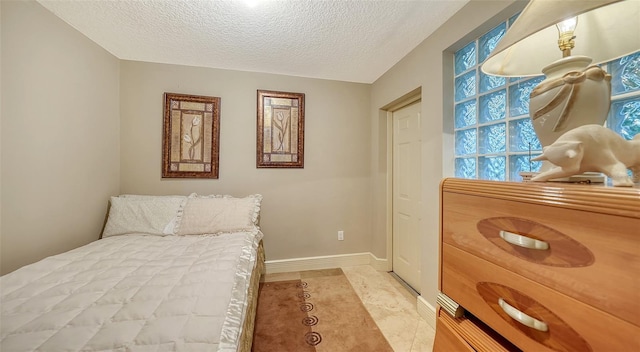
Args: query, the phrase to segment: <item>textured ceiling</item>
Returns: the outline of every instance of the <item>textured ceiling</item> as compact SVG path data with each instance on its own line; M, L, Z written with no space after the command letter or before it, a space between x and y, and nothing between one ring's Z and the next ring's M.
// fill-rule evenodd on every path
M120 59L269 73L367 83L372 83L427 37L464 5L468 0L377 1L257 0L236 1L198 0L166 1L72 0L37 0L46 8Z

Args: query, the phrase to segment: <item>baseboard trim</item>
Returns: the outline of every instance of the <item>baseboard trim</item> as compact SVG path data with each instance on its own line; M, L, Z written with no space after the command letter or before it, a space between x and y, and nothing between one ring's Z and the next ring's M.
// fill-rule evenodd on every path
M311 270L317 270L334 268L346 266L365 265L370 264L370 253L356 253L354 254L324 256L300 258L266 261L266 269L267 273L276 273L300 271Z
M435 330L436 326L436 309L427 301L421 296L417 296L417 310L419 315L424 318L427 323Z
M373 254L369 252L370 258L370 263L369 263L375 270L379 271L383 271L387 272L392 270L389 266L390 261L386 259L382 259L377 257Z
M360 253L338 255L298 258L266 261L266 273L278 273L311 270L317 270L334 268L347 266L366 265L370 265L379 271L388 271L388 260L378 258L370 252Z

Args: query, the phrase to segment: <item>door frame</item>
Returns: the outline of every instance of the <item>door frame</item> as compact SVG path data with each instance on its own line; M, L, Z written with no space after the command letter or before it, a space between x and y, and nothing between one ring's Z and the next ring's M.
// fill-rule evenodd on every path
M387 167L386 188L386 243L387 271L393 271L393 112L394 112L414 103L422 101L421 97L422 89L419 87L395 100L381 109L386 111L386 163Z

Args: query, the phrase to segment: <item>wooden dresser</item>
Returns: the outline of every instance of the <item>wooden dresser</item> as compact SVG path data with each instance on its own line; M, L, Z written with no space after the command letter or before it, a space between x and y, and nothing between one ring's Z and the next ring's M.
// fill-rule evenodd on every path
M434 351L581 351L640 351L640 189L551 183L519 183L456 179L450 178L441 183L441 207L439 303Z

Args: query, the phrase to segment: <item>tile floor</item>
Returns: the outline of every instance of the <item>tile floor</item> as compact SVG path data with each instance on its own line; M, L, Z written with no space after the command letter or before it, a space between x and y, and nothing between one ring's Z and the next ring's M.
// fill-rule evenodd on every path
M416 312L416 298L389 274L385 272L380 272L368 265L343 267L342 270L372 317L395 352L432 352L435 330ZM266 274L265 281L275 281L300 279L300 272L293 272L289 273Z

